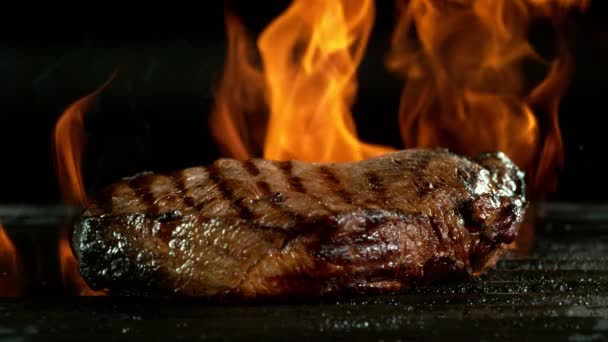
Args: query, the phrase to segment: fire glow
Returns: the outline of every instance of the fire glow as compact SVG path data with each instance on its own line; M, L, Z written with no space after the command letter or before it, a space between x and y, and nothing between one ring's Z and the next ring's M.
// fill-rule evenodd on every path
M563 162L563 150L558 118L558 108L571 74L571 55L561 33L566 11L573 7L586 8L588 1L564 0L421 0L397 1L398 19L392 37L390 50L386 52L386 68L406 81L401 96L399 112L385 115L398 115L403 146L381 146L360 141L351 111L357 92L357 70L363 58L375 20L374 0L295 0L284 12L269 24L257 39L253 40L237 17L226 14L228 47L223 76L217 88L210 123L211 132L226 156L241 159L260 157L275 160L298 160L316 162L354 161L373 157L402 148L446 148L466 156L488 151L503 151L526 171L533 195L540 196L554 188L558 169ZM111 79L95 91L77 101L66 110L57 122L55 133L56 158L59 181L66 203L85 206L87 199L81 172L81 161L84 143L84 114ZM531 22L538 17L549 18L555 28L558 53L552 60L543 60L534 50L527 37ZM95 294L80 277L66 235L62 235L59 246L64 281L77 288L80 294ZM545 77L533 87L526 87L522 63L530 59L545 66Z
M92 93L87 95L70 105L62 114L56 124L54 133L55 141L55 159L59 183L66 204L85 206L87 201L86 192L82 176L82 157L85 140L84 123L84 114L88 112L99 95L113 79L114 73L108 80ZM59 237L58 248L58 257L61 270L61 276L64 288L70 292L90 296L103 295L104 292L95 291L90 288L81 276L78 269L78 263L75 258L69 243L68 234L62 232Z
M503 151L527 172L534 195L541 195L554 188L557 170L563 162L563 150L558 119L559 102L568 84L571 58L560 37L561 19L570 7L586 8L588 1L514 0L485 1L481 0L444 1L410 0L398 2L399 19L392 36L391 49L387 53L387 68L407 81L402 93L399 117L403 148L447 148L461 154L472 155L487 151ZM358 139L354 121L350 112L357 86L355 75L367 44L374 19L374 2L365 0L347 1L296 1L263 31L254 47L242 25L234 16L228 16L226 21L229 45L223 78L219 86L211 122L214 135L229 156L242 159L255 156L278 160L294 159L318 162L359 160L392 151L395 147L370 145ZM530 23L537 17L550 18L554 23L559 53L552 61L544 61L536 53L527 38ZM522 65L528 58L544 64L547 70L545 78L531 90L525 91ZM261 66L255 63L256 52L260 54ZM254 133L265 132L264 136L252 138Z
M18 260L16 250L11 240L1 224L0 225L0 297L13 297L21 295L21 289Z
M229 16L227 22L229 46L224 74L211 121L214 134L222 145L236 158L248 158L258 146L251 146L254 142L263 142L263 156L268 159L278 160L295 159L306 161L346 161L363 159L383 154L395 149L390 147L376 146L359 141L350 109L356 92L355 74L365 51L374 20L374 5L372 0L339 1L309 0L295 0L289 8L269 25L257 41L263 64L260 68L250 62L255 52L249 49L250 45L245 31L236 18ZM234 89L241 89L235 93L258 97L241 106L226 102L235 99ZM256 130L266 132L265 138L243 144L243 137ZM269 110L269 115L251 118L247 114L259 114L260 103L264 103ZM230 127L240 127L239 134L220 134L228 130L227 125L221 123L231 123ZM250 146L248 151L242 151L245 146ZM244 120L255 125L245 125ZM225 94L228 89L233 94Z
M560 36L562 28L561 18L564 7L577 5L584 8L588 3L581 1L540 1L506 0L486 1L482 0L442 2L419 0L400 2L401 16L393 35L391 50L387 60L389 69L405 77L408 81L402 92L400 115L401 134L405 145L415 147L448 147L458 153L472 155L491 150L500 150L507 154L529 175L534 195L555 187L555 167L561 166L563 150L558 120L558 106L567 86L571 68L571 58ZM557 35L558 55L551 61L543 61L534 50L527 38L530 21L537 16L551 16ZM544 63L547 70L546 77L529 91L525 91L525 76L522 69L526 59ZM409 34L415 29L417 33L415 39ZM540 122L545 123L546 128L541 128Z

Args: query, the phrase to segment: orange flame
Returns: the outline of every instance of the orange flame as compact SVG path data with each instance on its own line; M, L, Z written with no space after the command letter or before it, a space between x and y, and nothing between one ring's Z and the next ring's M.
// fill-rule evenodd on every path
M261 36L258 43L262 57L268 88L268 100L270 104L271 116L263 155L270 159L298 159L308 161L342 161L363 159L388 152L388 148L366 144L359 141L355 131L355 125L349 110L354 99L356 90L355 73L364 53L374 20L374 6L371 0L330 1L322 0L296 0L281 16L274 20Z
M394 32L387 67L407 79L402 95L399 117L401 134L405 147L444 147L465 155L498 150L505 152L527 173L533 194L542 194L554 187L558 168L563 162L563 149L558 118L559 101L565 91L570 77L571 57L562 35L566 10L575 7L586 10L589 0L399 0L400 17ZM291 5L263 31L254 50L242 25L232 16L227 17L228 42L227 61L211 121L213 134L229 155L241 159L262 154L267 159L297 159L307 161L345 161L362 159L389 152L393 148L366 144L359 140L350 110L357 88L355 74L367 44L374 19L374 6L371 0L310 1L294 0ZM528 32L532 19L549 16L554 21L560 50L552 61L542 60L528 40ZM524 62L536 61L547 70L545 78L530 89L522 70ZM256 64L257 51L260 61Z
M18 260L16 250L8 235L5 231L2 225L0 225L0 297L15 297L21 295L21 280L19 275Z
M85 205L87 201L82 175L81 165L85 134L84 129L84 114L89 111L98 96L115 77L115 72L111 77L92 93L78 100L67 108L57 121L55 128L55 153L58 179L65 202L69 204ZM91 296L104 294L104 292L97 292L90 289L78 271L78 264L72 252L67 235L64 231L60 236L58 245L60 266L64 288L81 295Z
M269 25L259 38L258 43L263 69L251 64L252 49L247 44L247 38L242 27L234 17L227 17L229 47L226 66L212 119L212 130L222 145L229 146L228 150L233 157L244 158L252 154L252 146L260 146L260 135L265 135L263 153L264 158L279 160L294 159L309 161L341 161L362 159L389 152L391 148L367 144L358 140L355 126L350 110L356 91L355 73L367 44L374 18L373 0L332 1L318 0L295 0L287 10ZM242 114L264 107L259 104L266 104L270 112L269 122L261 115L250 117ZM244 131L258 134L256 139L250 140Z
M55 152L55 158L60 188L64 197L65 202L69 204L78 204L82 205L86 203L86 193L81 172L81 165L83 149L85 141L84 128L84 114L90 109L98 95L102 92L116 75L112 73L111 77L92 93L83 97L72 104L65 110L56 123L54 132Z
M228 40L228 54L221 83L215 95L215 105L211 117L211 130L214 137L227 154L239 159L247 159L253 154L260 154L266 131L264 126L268 119L267 106L264 99L265 89L265 83L264 76L256 65L254 49L244 27L234 16L226 15L226 25Z
M407 147L447 147L459 153L472 155L491 150L502 150L530 175L534 193L539 194L555 185L555 167L562 164L563 152L558 119L558 105L569 79L571 62L567 49L562 48L558 56L549 65L549 72L543 81L530 91L526 91L522 65L527 60L542 61L526 38L531 19L540 14L558 18L563 8L578 5L585 9L588 1L512 0L463 0L455 1L412 0L400 2L401 16L392 38L392 46L387 62L389 69L408 78L401 98L400 119L402 139ZM556 25L557 32L563 28ZM534 109L541 109L535 115Z

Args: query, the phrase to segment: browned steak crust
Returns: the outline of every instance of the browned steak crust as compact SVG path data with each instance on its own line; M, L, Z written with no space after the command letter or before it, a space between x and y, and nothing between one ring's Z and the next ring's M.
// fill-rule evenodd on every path
M321 164L284 161L220 159L208 167L195 167L168 174L142 174L116 182L98 194L75 227L73 242L82 275L94 289L108 288L114 291L131 293L162 292L194 296L230 296L253 298L299 295L310 296L348 291L397 290L419 281L438 281L450 278L465 278L481 272L494 264L509 243L513 242L526 207L523 173L502 153L486 154L469 159L443 150L412 150L405 150L358 162Z

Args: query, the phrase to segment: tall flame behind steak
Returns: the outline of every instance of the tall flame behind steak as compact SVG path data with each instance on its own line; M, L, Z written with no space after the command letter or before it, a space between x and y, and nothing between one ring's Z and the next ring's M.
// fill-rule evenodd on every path
M483 154L475 158L467 158L442 150L411 149L400 151L361 161L341 163L311 163L284 161L220 159L208 167L189 168L170 174L141 174L117 182L99 193L75 227L73 242L82 275L94 289L107 288L118 293L176 293L181 295L256 298L317 295L355 291L397 290L415 283L469 278L494 265L508 244L515 240L526 205L523 173L502 153Z

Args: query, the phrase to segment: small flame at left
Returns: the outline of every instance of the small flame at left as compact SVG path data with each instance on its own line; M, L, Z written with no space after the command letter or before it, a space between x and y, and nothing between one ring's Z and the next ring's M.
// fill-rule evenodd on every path
M15 297L21 295L21 281L19 273L19 264L16 250L11 240L1 224L0 225L0 297Z
M98 89L71 104L63 113L58 120L55 126L54 136L55 148L55 158L59 184L66 204L81 205L86 204L86 193L82 177L81 168L82 154L85 141L84 122L84 114L90 110L96 99L115 77L114 72Z
M55 159L59 184L64 200L67 204L85 206L87 202L87 198L82 175L82 155L85 141L84 116L91 108L97 98L115 77L115 71L101 86L91 93L74 102L65 110L56 123L54 134L55 144ZM88 286L78 271L78 263L71 249L67 232L61 232L59 237L58 254L64 290L83 296L92 296L105 295L104 291L94 291Z

